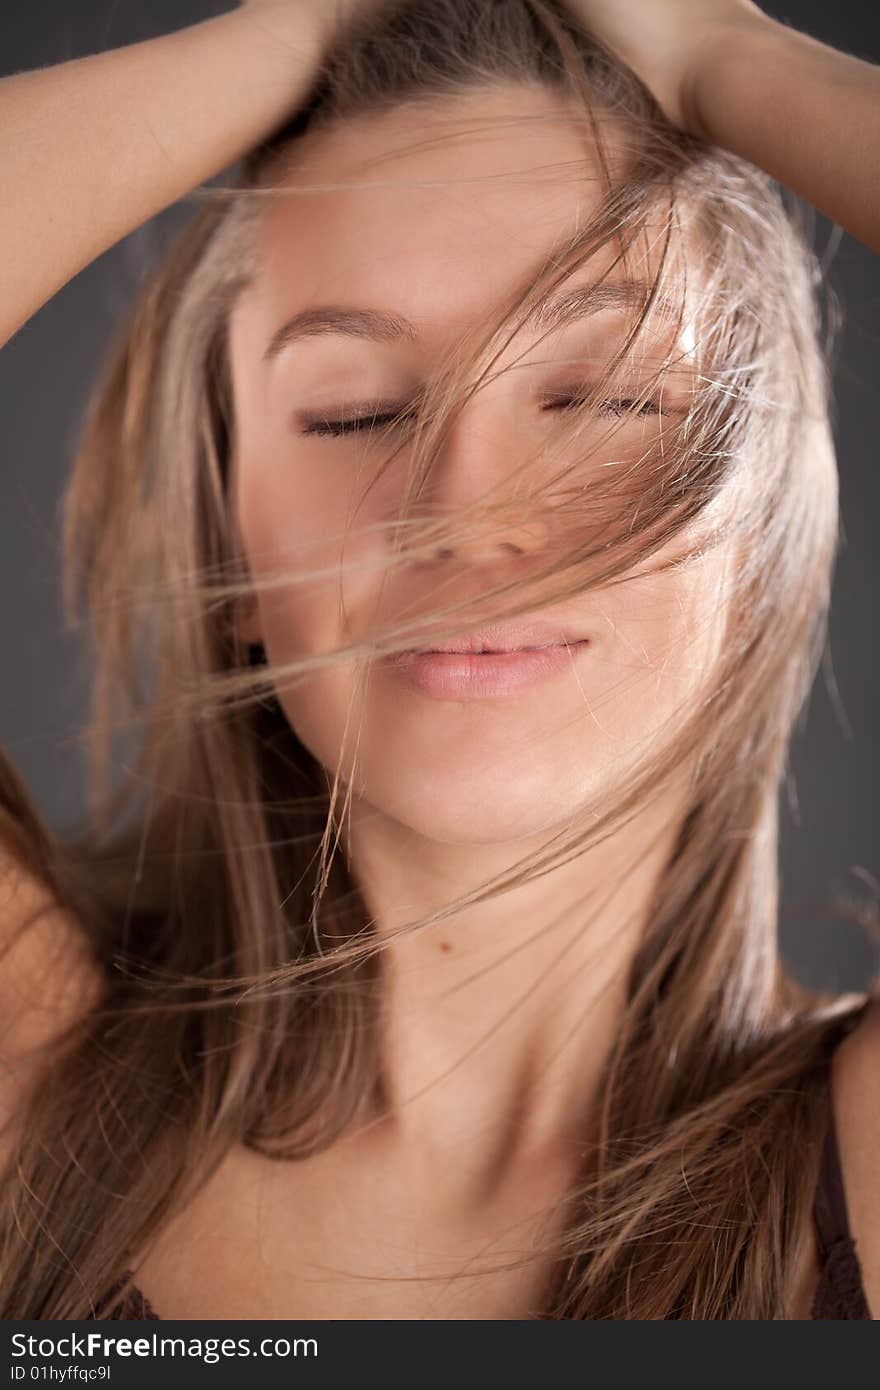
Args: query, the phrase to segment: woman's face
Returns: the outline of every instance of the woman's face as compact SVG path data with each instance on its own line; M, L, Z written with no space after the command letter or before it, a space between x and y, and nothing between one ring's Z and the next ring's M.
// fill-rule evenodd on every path
M230 348L237 434L231 496L245 553L255 578L291 567L324 570L324 578L266 593L240 632L247 641L262 640L272 663L332 650L375 631L385 621L425 617L437 604L476 598L490 586L535 573L561 548L561 525L543 513L514 512L509 525L401 562L382 580L406 475L406 445L373 487L367 484L400 436L328 433L322 422L402 406L413 398L464 333L486 323L528 266L588 220L600 194L585 137L550 93L515 86L446 99L436 112L395 111L350 123L307 141L292 184L352 180L377 185L268 201L260 228L262 265L232 314ZM698 686L721 637L724 554L717 551L695 565L615 585L539 613L584 643L562 649L562 660L543 679L469 698L456 686L428 689L388 662L375 662L356 704L355 662L329 667L277 692L293 730L320 763L343 777L369 806L424 836L449 843L490 843L530 836L569 820L585 798L609 789L621 770L675 733L663 723ZM452 524L489 493L497 501L525 456L536 457L553 421L545 400L591 378L620 342L631 310L607 297L543 341L520 333L455 420L431 469L424 514ZM663 420L649 410L625 423L613 440L613 458L638 457ZM681 339L682 369L664 388L663 409L684 408L691 345ZM611 264L599 255L575 274L567 288L586 287ZM582 486L608 461L608 444L582 463ZM352 317L331 324L317 315L329 307ZM608 433L608 414L597 421L597 436ZM543 117L543 123L517 124L527 113ZM280 329L308 311L295 332ZM450 136L449 115L465 118ZM623 284L619 266L609 280Z

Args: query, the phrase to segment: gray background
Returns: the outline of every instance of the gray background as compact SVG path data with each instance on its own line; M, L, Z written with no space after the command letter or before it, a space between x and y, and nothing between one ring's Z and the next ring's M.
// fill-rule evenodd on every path
M837 910L838 899L876 899L880 874L878 759L880 661L875 650L876 531L880 516L880 493L875 440L880 413L875 352L880 324L880 260L845 234L837 243L827 222L817 219L817 246L828 249L828 277L843 303L845 323L836 373L837 437L840 464L843 538L834 591L829 662L817 682L794 754L792 779L797 803L783 806L781 948L797 978L821 988L859 988L877 966L876 952L865 935ZM0 692L0 743L20 769L48 823L60 830L73 823L82 801L82 764L75 737L85 708L87 675L79 639L62 628L58 587L58 497L71 457L83 403L115 322L129 301L139 277L188 210L178 205L113 248L61 290L0 352L0 403L5 457L0 472L0 624L4 638L4 678ZM21 71L150 37L232 8L213 0L32 0L26 5L9 1L0 8L0 73ZM769 12L837 47L875 62L880 61L880 12L864 0L794 0L763 5Z

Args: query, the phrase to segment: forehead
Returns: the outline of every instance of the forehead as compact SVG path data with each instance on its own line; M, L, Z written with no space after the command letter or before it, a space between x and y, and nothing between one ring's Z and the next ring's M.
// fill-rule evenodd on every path
M246 294L244 316L262 330L282 313L328 304L385 306L411 321L423 342L450 338L484 320L520 279L591 220L605 191L595 138L575 107L547 89L520 85L482 89L350 120L303 138L294 149L295 166L286 173L279 197L269 197L258 222L256 275ZM619 264L619 242L599 249L577 276L585 283L606 275L650 282L658 261L660 240L648 229ZM600 119L605 154L616 171L624 166L626 141L611 117Z

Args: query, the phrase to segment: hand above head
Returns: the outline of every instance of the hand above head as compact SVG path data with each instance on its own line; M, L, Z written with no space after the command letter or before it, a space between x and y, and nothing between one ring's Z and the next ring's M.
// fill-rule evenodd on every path
M738 29L771 24L766 14L748 0L566 0L567 9L641 78L671 123L694 134L702 134L693 91L706 48Z
M0 129L14 131L16 139L0 141L0 343L8 340L34 312L78 271L150 218L248 153L284 123L308 92L335 33L362 17L369 21L395 9L404 0L247 0L231 10L158 36L50 66L0 77Z
M640 76L672 124L744 158L776 178L871 248L880 251L880 201L876 173L880 160L880 66L845 54L770 17L749 0L564 0L568 12Z

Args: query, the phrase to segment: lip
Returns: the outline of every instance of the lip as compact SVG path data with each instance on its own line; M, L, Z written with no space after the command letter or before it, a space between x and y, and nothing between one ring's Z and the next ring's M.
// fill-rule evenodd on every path
M438 642L437 648L425 643L413 650L421 652L431 652L436 651L473 654L492 653L505 653L528 649L575 644L583 639L583 634L546 619L526 618L488 627L461 637Z
M467 650L443 651L409 651L385 659L387 670L412 688L435 699L462 700L506 697L518 694L571 669L572 663L589 644L589 639L571 639L542 645L484 652Z

